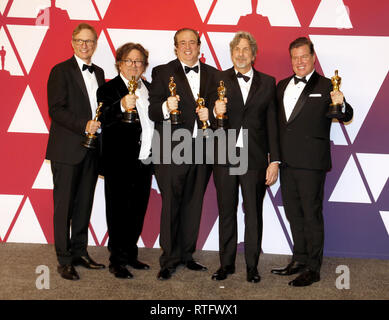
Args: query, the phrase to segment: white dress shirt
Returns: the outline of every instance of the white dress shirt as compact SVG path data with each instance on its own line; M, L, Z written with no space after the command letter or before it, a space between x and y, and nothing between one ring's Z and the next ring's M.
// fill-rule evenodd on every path
M198 66L199 70L197 73L192 70L187 73L184 72L188 81L190 87L193 95L195 99L197 99L200 92L200 63L198 59L197 63L192 66L193 67ZM164 115L164 119L169 119L170 115L167 108L167 101L165 101L162 106L163 113ZM197 138L197 132L198 128L197 124L197 120L195 120L193 132L193 138ZM185 65L186 66L190 67L189 66L180 61L182 68L185 69Z
M96 94L98 87L97 78L96 80L95 72L91 73L90 73L88 69L87 69L83 71L82 68L84 64L86 64L84 61L75 55L74 55L76 59L78 65L81 71L87 91L92 113L92 118L91 120L95 118L97 106L97 101Z
M138 113L141 126L142 130L141 137L141 147L138 159L140 160L144 160L148 158L150 154L151 150L152 139L154 130L154 122L150 120L148 115L149 103L148 98L149 96L148 91L144 83L139 79L140 84L136 90L135 94L138 98L136 101L136 108ZM127 88L129 82L121 73L120 76L124 82ZM121 107L123 112L126 110L121 105Z
M244 104L246 104L247 98L251 87L253 76L253 70L252 68L246 73L242 75L247 76L250 78L249 81L246 82L243 78L237 78L241 91L243 98ZM237 74L238 72L235 68L235 73Z
M246 104L247 98L251 87L253 76L253 70L251 67L250 70L246 73L242 75L249 76L250 80L246 82L243 78L237 78L242 95L244 104ZM243 148L243 133L242 128L241 126L237 141L236 146L237 147ZM235 73L237 74L238 72L235 68Z
M296 85L294 82L294 77L292 77L285 90L283 100L286 118L287 122L300 96L306 85L307 84L301 81L299 81ZM307 83L315 70L314 69L311 73L306 76L306 77ZM296 77L301 78L301 77L296 76Z
M292 77L285 90L283 100L286 119L288 121L300 96L306 85L307 84L301 81L299 81L296 85L294 82L294 77ZM310 78L315 71L314 69L311 73L306 76L306 78L307 82L308 82ZM345 112L345 102L343 102L342 108L342 112ZM300 77L296 76L298 78L302 78Z

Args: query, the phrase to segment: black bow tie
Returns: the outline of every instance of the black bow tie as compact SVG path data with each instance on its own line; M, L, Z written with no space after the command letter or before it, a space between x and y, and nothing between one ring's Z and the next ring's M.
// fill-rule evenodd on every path
M250 79L250 77L242 74L239 72L237 74L237 78L243 78L245 82L248 82Z
M186 74L190 72L192 70L197 73L198 73L199 69L199 67L197 64L195 67L191 67L185 66L184 69Z
M306 84L307 82L306 78L305 76L301 78L299 78L295 76L294 77L294 83L295 85L299 83L300 81Z
M94 66L92 65L88 66L90 65L83 64L82 71L86 70L87 68L91 74L92 73L94 72Z

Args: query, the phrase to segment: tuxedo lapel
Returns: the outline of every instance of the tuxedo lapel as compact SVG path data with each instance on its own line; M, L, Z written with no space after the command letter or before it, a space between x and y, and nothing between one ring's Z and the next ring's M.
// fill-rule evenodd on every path
M117 86L120 90L121 95L122 93L126 92L127 95L128 93L128 84L129 80L127 83L127 84L124 82L120 75L119 74L116 78L117 84Z
M260 88L260 84L261 82L260 77L256 70L253 69L253 77L251 85L248 96L246 102L244 106L244 110L246 110L248 105L249 105L251 99L253 98Z
M206 87L208 75L207 74L206 68L204 67L203 63L200 62L200 97L204 98L207 93L204 91L207 86ZM196 98L197 100L197 97Z
M297 116L301 111L307 100L309 95L316 84L318 79L319 78L317 73L315 72L314 72L306 85L297 102L289 118L288 123L292 122Z
M285 110L284 99L285 90L293 76L291 76L282 82L278 91L278 99L281 112L281 115L283 123L286 124L287 122Z
M181 96L183 99L183 95L185 95L188 99L193 101L196 100L193 96L193 94L183 68L179 60L177 58L175 65L175 71L174 71L176 83L180 84L182 88L182 92L177 92L177 94Z
M231 97L231 100L234 99L238 100L240 102L239 104L239 108L242 107L243 109L244 104L242 92L241 92L239 84L234 68L231 68L229 74L229 78L231 86L231 88L226 87L226 95L227 97Z
M141 79L142 83L143 83L149 92L150 89L150 85L151 85L148 81Z
M115 82L114 88L116 89L119 100L123 97L129 93L128 87L126 85L120 75L117 76L117 77L113 79Z
M98 67L96 65L92 64L95 68L95 74L97 82L99 87L105 83L105 81L104 77L103 72L100 72L100 70L96 68Z
M89 99L86 86L80 69L75 58L73 58L75 57L71 58L71 72L74 78L78 84L87 100L89 101Z

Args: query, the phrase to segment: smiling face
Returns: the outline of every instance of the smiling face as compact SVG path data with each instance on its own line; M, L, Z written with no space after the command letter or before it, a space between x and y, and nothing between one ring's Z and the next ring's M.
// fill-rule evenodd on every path
M242 38L236 46L232 49L231 56L232 61L234 65L235 69L243 74L248 72L251 68L252 62L253 62L255 58L252 52L251 48L250 43L247 39L243 38Z
M92 31L88 29L83 29L78 33L76 34L72 40L72 45L74 52L74 54L85 62L85 63L90 64L92 56L96 48L96 39Z
M310 52L309 46L308 45L304 45L299 47L291 49L290 53L291 57L292 65L293 70L297 76L302 77L303 77L311 73L314 69L315 58L315 54Z
M193 32L189 30L185 30L177 34L176 53L179 60L187 65L191 67L198 61L198 57L200 52L200 45L198 44L198 40L196 36Z
M145 61L144 57L140 51L136 49L132 49L128 54L123 60L119 62L119 68L120 72L127 80L131 80L131 77L134 76L136 80L138 80L145 70L144 59Z

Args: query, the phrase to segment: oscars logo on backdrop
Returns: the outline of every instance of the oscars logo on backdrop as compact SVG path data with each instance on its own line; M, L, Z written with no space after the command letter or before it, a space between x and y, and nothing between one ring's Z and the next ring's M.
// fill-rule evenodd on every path
M252 11L251 13L244 16L241 16L238 22L238 25L243 26L246 28L251 28L252 25L256 25L257 27L266 26L271 26L267 17L256 13L257 9L259 5L259 0L251 0L252 7Z
M5 60L6 51L4 50L4 46L1 46L2 49L0 50L1 64L1 68L2 72L4 70Z
M53 26L53 22L58 23L62 21L70 20L70 19L66 10L63 10L55 6L55 4L56 0L51 0L51 6L47 8L40 10L36 19L36 25L49 26L49 27Z
M10 72L6 70L5 69L5 65L6 49L5 51L4 46L1 46L0 54L1 62L0 79L3 80L10 76Z

